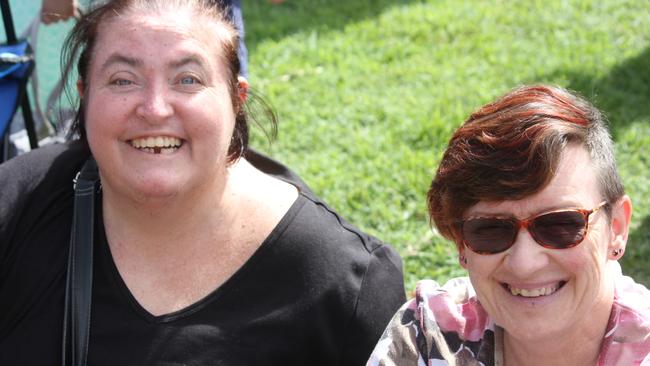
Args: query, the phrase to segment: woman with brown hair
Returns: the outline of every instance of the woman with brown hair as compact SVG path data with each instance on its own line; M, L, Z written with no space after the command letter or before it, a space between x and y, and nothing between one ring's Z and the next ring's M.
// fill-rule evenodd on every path
M66 43L68 72L76 70L74 78L80 98L75 126L79 139L70 143L38 149L0 166L0 365L61 364L65 308L77 300L67 301L66 293L79 294L77 286L66 287L66 273L80 273L67 261L71 238L83 231L92 233L93 270L80 280L93 278L89 322L78 330L90 332L72 359L94 365L354 365L364 363L388 321L404 299L400 258L390 247L354 228L311 192L304 183L283 166L248 149L247 82L241 78L237 51L238 35L221 8L202 0L111 0L80 17ZM86 178L74 179L82 167L92 173L95 160L99 179L95 195L95 219L86 225L71 224L84 214L73 211L74 187Z
M415 297L398 311L376 347L367 365L650 365L650 291L622 274L618 260L624 255L632 210L630 199L624 192L615 164L612 142L601 113L582 98L561 88L541 85L518 88L475 112L453 135L428 193L430 218L443 236L455 242L461 266L468 271L469 278L454 279L441 287L431 280L418 283Z

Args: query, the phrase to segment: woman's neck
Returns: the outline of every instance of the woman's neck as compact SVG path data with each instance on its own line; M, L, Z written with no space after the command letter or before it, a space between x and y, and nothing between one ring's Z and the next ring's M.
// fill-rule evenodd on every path
M272 231L296 199L297 191L295 187L264 174L242 159L229 168L227 181L223 188L203 191L195 197L176 197L173 201L155 205L127 205L108 194L104 195L104 222L109 248L118 271L136 300L150 313L158 315L176 311L194 303L219 287L250 258Z
M104 223L111 248L118 246L128 246L130 251L139 251L150 258L157 254L168 257L171 255L203 250L208 246L212 248L238 244L242 241L256 241L264 237L264 228L270 230L275 226L297 197L297 191L295 187L262 173L244 159L240 159L228 168L223 181L195 189L181 197L175 197L165 200L136 202L105 191L103 197Z
M237 169L237 162L223 172L219 180L211 181L175 196L162 198L130 197L112 191L104 186L102 204L104 221L107 235L111 243L127 242L132 247L138 247L143 250L156 249L165 252L177 250L179 246L175 243L182 242L187 249L188 243L200 243L199 237L217 237L230 226L235 218L237 210L228 209L237 206L236 199L238 195L232 192L234 185L230 183L232 171Z

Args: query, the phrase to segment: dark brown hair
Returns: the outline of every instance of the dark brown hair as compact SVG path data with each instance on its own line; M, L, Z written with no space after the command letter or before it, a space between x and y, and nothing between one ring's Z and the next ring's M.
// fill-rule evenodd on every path
M221 33L222 60L227 68L229 87L233 109L236 113L235 127L228 151L228 161L233 161L243 156L248 146L249 132L247 117L251 118L259 125L256 115L248 116L249 104L256 104L255 111L261 111L271 123L271 133L266 136L274 136L277 123L275 114L268 104L259 96L249 93L248 101L244 106L239 97L239 88L238 77L240 70L240 64L237 52L239 40L238 33L226 15L228 10L221 3L207 0L110 0L96 7L80 18L64 42L62 54L63 80L74 82L79 79L86 91L88 86L90 62L101 25L120 15L129 12L155 12L167 9L182 8L190 8L200 17L213 21L220 26L225 28L226 32ZM68 96L76 106L76 113L71 128L70 134L78 137L87 144L85 125L85 104L83 99L69 97L73 94L69 92L72 83L68 82ZM77 75L72 75L76 60Z
M475 111L453 135L444 154L428 193L428 205L430 218L443 236L461 245L456 223L461 220L466 210L480 201L500 201L521 199L540 191L549 184L555 173L563 151L570 144L578 144L586 149L596 170L600 193L607 202L614 202L624 195L624 191L615 163L612 140L608 132L605 118L595 107L577 95L559 87L538 85L520 87ZM607 213L611 215L610 207L606 205Z

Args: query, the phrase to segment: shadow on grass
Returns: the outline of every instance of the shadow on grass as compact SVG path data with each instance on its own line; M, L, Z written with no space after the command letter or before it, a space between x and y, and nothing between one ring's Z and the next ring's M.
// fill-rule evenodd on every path
M568 74L569 81L568 88L579 92L587 98L606 114L611 124L611 131L615 141L617 134L628 126L633 121L650 116L650 46L635 57L627 59L620 64L612 68L607 75L599 79L594 79L591 75L581 74Z
M650 242L650 216L646 216L642 221L640 226L630 233L625 253L621 261L624 274L633 277L637 283L641 283L650 288L650 267L648 264L650 256L650 246L646 245Z
M615 141L617 140L617 135L627 129L631 122L650 118L650 53L650 46L638 55L625 60L620 64L612 68L608 74L601 78L597 78L584 74L568 74L569 81L568 88L580 92L605 113L611 124L611 132ZM650 287L650 267L647 262L650 257L650 216L645 216L638 227L630 233L626 253L621 262L625 274L634 278L638 282Z
M349 23L357 22L365 19L374 18L390 7L397 7L412 3L421 2L419 0L288 0L278 5L271 5L267 0L244 2L242 9L244 15L246 32L246 46L253 52L259 43L269 39L277 41L287 36L300 31L324 31L342 29Z

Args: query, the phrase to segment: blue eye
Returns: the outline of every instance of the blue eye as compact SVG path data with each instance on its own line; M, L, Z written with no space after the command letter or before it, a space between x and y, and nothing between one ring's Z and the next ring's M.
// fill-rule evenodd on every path
M180 81L181 84L190 85L199 83L198 82L198 81L195 77L191 76L184 76Z
M123 79L117 79L113 81L112 84L119 86L127 86L132 84L133 83L129 80Z

